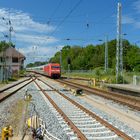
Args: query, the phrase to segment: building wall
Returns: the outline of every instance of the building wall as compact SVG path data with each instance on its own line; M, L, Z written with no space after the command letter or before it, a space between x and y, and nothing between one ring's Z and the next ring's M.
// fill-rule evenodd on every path
M4 80L3 79L3 70L1 65L0 67L0 81Z
M24 60L23 62L22 60L18 58L18 62L12 62L12 58L11 57L7 57L6 59L6 63L4 63L0 61L0 80L1 82L4 78L5 80L11 77L13 73L14 74L18 74L18 73L21 68L22 66L23 68L23 64ZM3 74L3 68L5 72L4 76ZM4 64L4 68L3 66Z

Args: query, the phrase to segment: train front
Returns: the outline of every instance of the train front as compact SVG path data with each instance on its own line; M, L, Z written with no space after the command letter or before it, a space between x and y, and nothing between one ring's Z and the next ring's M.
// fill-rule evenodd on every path
M51 67L51 77L55 79L56 78L60 78L61 75L60 64L56 63L53 64L52 62Z

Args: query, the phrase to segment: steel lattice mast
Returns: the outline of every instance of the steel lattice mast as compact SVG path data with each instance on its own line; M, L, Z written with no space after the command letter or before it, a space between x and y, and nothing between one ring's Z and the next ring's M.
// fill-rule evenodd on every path
M118 78L121 73L122 75L122 66L123 68L122 61L122 47L121 32L121 10L122 8L121 3L118 3L118 7L117 20L117 37L116 52L116 81L118 84Z

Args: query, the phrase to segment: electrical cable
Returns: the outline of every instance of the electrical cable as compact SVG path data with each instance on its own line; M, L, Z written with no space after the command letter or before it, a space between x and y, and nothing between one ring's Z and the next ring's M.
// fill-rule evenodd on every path
M79 0L74 6L73 8L72 6L72 8L69 12L64 18L58 25L55 29L51 34L51 35L55 33L58 29L65 21L71 14L80 4L82 1L83 0Z
M48 22L50 23L53 16L55 16L56 13L60 7L63 1L64 0L60 0L60 1L55 9L51 15Z

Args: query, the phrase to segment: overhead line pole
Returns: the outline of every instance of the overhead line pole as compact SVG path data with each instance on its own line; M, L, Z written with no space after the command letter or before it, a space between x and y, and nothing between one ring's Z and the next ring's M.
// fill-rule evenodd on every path
M117 13L118 11L117 16L117 36L116 51L116 83L118 83L118 78L120 74L120 50L121 52L121 56L122 54L122 47L121 43L122 45L121 41L122 43L121 38L121 7L122 9L121 3L118 3L118 9Z

